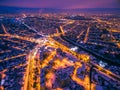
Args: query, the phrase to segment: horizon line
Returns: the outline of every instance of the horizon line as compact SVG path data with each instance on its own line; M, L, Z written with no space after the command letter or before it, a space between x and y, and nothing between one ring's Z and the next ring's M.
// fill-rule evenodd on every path
M101 8L103 7L99 8L55 8L43 7L25 7L13 6L0 5L0 7L5 7L18 8L26 8L31 9L29 8L36 9L62 9L62 10L66 9L70 10L71 9L120 9L120 8L108 8L110 7L106 8Z

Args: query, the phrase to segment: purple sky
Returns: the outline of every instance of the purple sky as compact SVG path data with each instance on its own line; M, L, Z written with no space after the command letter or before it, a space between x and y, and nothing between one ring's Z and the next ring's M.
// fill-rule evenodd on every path
M120 8L120 0L0 0L0 7L1 5L4 6L10 6L25 7L40 8L65 8L63 9L68 8Z

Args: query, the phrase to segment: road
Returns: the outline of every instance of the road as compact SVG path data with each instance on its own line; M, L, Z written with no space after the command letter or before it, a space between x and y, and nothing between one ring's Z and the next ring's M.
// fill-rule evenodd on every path
M39 49L37 45L32 51L30 51L29 55L27 57L28 63L25 75L24 80L25 78L24 83L23 90L34 90L33 86L34 82L34 79L33 79L35 75L34 70L36 66L36 65L35 61L36 63L35 57L36 59L36 55ZM38 90L40 90L39 88Z
M90 29L90 27L88 27L86 33L84 40L84 43L87 43L88 38Z
M51 37L50 36L48 37L43 37L39 39L32 38L28 37L20 37L22 36L7 34L8 33L4 34L0 34L0 36L6 36L10 38L15 38L32 42L37 43L37 46L32 50L30 52L27 56L28 63L26 64L28 64L26 70L24 78L24 83L23 90L40 90L41 86L40 88L40 77L38 77L40 74L40 69L45 67L46 66L50 65L48 64L53 58L56 54L56 51L53 51L50 56L49 56L40 64L39 65L40 60L39 62L39 55L37 58L37 54L39 50L42 45L46 45L52 47L56 49L59 48L64 52L69 53L75 57L78 58L78 62L74 63L69 61L65 59L61 62L58 60L57 60L54 62L58 65L57 66L53 66L53 68L57 70L60 67L64 68L68 65L69 66L74 66L74 68L73 75L71 77L75 82L83 86L87 90L89 90L90 86L90 82L89 81L90 79L88 74L86 74L84 80L79 79L77 76L77 69L81 67L82 66L81 64L82 62L86 63L86 67L90 68L89 65L89 64L93 66L95 68L100 72L101 72L106 76L112 79L120 82L120 77L114 74L108 70L105 69L99 66L91 61L88 60L90 60L88 55L84 55L84 54L82 55L75 52L69 49L69 48L55 40ZM63 27L59 28L59 30L61 34L60 34L62 39L72 44L81 48L86 51L91 53L93 51L90 51L87 49L72 41L67 38L67 39L63 36L64 34L64 32L62 28ZM102 57L102 56L95 53L92 53L95 55L101 57L101 58L105 59L107 58ZM54 80L54 74L49 73L51 74L49 75L53 77ZM93 89L95 86L93 83L92 85ZM52 86L46 83L46 85L47 85L51 87ZM34 79L36 76L37 80L34 80ZM36 81L36 88L34 85ZM38 70L38 72L35 72L35 70ZM86 35L86 39L87 37L89 35ZM88 32L89 34L89 29ZM61 35L62 33L63 35ZM51 83L53 83L52 81ZM46 40L48 41L45 41ZM82 83L83 82L85 83Z
M68 37L61 36L61 38L62 38L66 41L76 46L77 46L87 52L98 58L102 59L100 60L105 60L106 62L111 64L114 65L119 66L120 64L120 62L118 61L114 61L111 59L101 55L98 53L91 51L93 50L88 49L77 43L67 38Z
M111 75L112 78L114 78L116 81L119 80L120 81L120 77L118 75L116 75L109 71L109 70L107 70L99 66L97 64L94 63L94 65L92 61L90 61L90 64L92 64L93 66L102 72L105 73L105 75L109 76L108 75ZM71 40L63 36L63 35L61 35L61 38L64 39L65 41L70 42L72 44L79 47L82 48L83 50L85 50L89 52L92 54L92 53L95 54L97 57L100 57L105 60L107 59L110 62L110 60L98 54L88 50L88 49L84 48L84 47L76 43L74 41L72 41ZM79 54L75 53L75 55L79 55ZM119 63L116 63L116 65L119 65ZM74 52L72 52L73 54ZM106 74L106 73L108 73ZM59 45L60 46L60 45ZM64 50L64 49L63 49ZM70 52L71 53L71 52ZM77 57L78 58L78 57ZM112 61L112 60L111 61ZM112 63L113 63L113 62Z
M13 56L9 58L5 58L4 61L5 61L16 58L28 55L25 53L24 54L20 54L16 56ZM3 62L3 60L0 60L0 62Z

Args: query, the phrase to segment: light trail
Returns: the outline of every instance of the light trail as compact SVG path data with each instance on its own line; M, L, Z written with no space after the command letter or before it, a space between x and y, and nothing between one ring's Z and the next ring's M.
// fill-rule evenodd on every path
M4 50L6 51L1 51L0 54L7 53L11 52L11 50Z
M78 40L84 32L85 31L81 31L81 33L77 36Z
M103 47L112 47L112 46L101 44L100 43L94 43L94 42L87 42L87 44L98 45L98 46L103 46ZM114 47L114 46L113 47Z
M15 41L8 38L2 38L5 40L15 43L20 44L25 44L18 41Z
M65 24L61 26L64 27L70 24L72 24L76 21L73 20L71 21L69 21Z
M118 79L120 84L120 78L118 75L117 75L108 70L105 69L96 64L92 62L89 63L92 65L100 72L104 75L116 81L118 81Z
M35 43L39 43L36 39L28 37L22 37L17 35L5 34L0 34L0 36L8 36L10 38L15 38L23 40L28 41Z
M0 62L5 61L12 59L18 58L24 56L28 55L26 54L20 54L20 55L9 57L11 58L5 58L4 60L0 60Z
M28 62L28 65L26 70L25 77L24 76L25 82L23 88L23 90L41 90L40 83L40 75L41 69L39 57L37 54L37 53L39 50L39 45L35 47L29 54L27 58Z
M3 24L1 25L3 29L6 34L9 34L6 29L4 25Z
M32 27L31 27L28 25L24 23L21 24L25 25L28 29L32 30L37 33L37 34L42 36L42 34L40 34L37 30Z
M39 49L37 49L37 46L36 48L32 50L29 54L27 58L28 62L27 68L26 71L24 79L25 77L24 87L23 85L23 90L35 90L33 88L34 80L33 79L34 75L33 71L34 73L35 64L35 60L36 54Z
M61 33L57 33L50 35L50 37L56 37L61 35Z
M111 32L120 33L120 30L116 29L110 29Z
M85 31L82 31L77 37L78 40L76 41L79 42L81 40L79 39L83 34Z
M21 48L16 46L12 46L12 48L19 50L20 50L24 47Z
M85 38L84 39L84 43L86 43L88 39L90 28L89 26L86 32Z
M75 24L74 26L67 30L68 31L66 32L71 31L75 28L81 24L76 23L78 24ZM63 28L65 26L60 26Z
M71 31L79 25L74 25L73 27L67 30L67 31Z
M43 61L41 65L41 68L43 68L47 66L48 66L49 63L53 58L56 54L56 51L54 51L44 60Z
M34 83L36 83L36 90L41 90L41 84L40 86L41 79L40 74L41 76L41 71L40 58L40 53L37 53L36 56L36 64L35 62L36 66L35 64L36 68L35 67L36 71L35 73L36 79ZM39 49L39 47L37 48ZM39 51L40 50L38 50L38 51Z

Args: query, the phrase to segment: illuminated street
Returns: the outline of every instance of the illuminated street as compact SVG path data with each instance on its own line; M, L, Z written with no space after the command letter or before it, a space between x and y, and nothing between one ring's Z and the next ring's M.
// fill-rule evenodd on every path
M6 16L9 18L3 18L5 17L0 18L0 84L0 90L119 90L120 88L120 47L120 31L119 22L120 18L114 17L111 19L106 19L111 16L105 14L101 15L95 15L94 17L91 15L85 15L81 16L79 15L75 16L71 16L66 14L43 14L39 15L29 14L22 14L14 16L14 15ZM112 22L116 23L114 27Z

